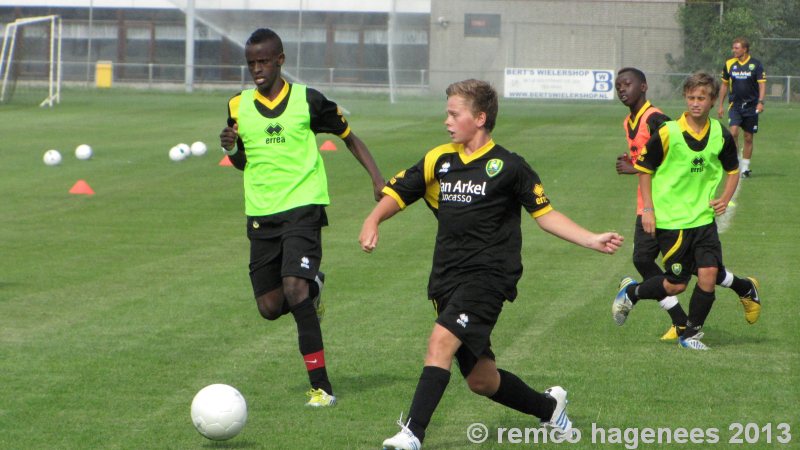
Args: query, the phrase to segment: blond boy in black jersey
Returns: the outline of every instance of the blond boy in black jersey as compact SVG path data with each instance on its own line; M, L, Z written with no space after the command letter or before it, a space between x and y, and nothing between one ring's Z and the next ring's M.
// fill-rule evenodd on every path
M417 164L395 176L382 191L385 195L364 222L359 240L364 251L373 252L378 242L378 225L422 197L437 217L438 229L428 290L438 315L431 335L423 369L411 405L407 422L399 421L401 431L384 441L383 448L419 450L431 417L449 382L452 359L456 357L461 372L472 391L503 405L536 417L559 434L569 433L573 426L566 413L566 391L559 385L538 393L512 373L497 368L489 337L505 300L513 301L517 296L516 285L522 273L521 254L521 212L523 207L544 230L570 242L604 253L614 254L624 239L614 232L598 234L586 230L552 207L536 172L518 155L494 143L491 136L498 110L497 93L487 82L466 79L447 87L447 117L444 124L452 142L432 149Z

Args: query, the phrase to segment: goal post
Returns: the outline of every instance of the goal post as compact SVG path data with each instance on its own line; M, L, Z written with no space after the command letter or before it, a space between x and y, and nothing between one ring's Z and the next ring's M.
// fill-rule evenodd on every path
M62 24L60 16L56 15L44 16L21 18L6 24L0 56L0 77L2 84L0 88L0 104L9 101L15 89L16 83L22 69L20 60L27 55L19 54L19 48L24 46L25 37L18 39L20 29L38 24L43 28L43 38L47 43L47 50L46 61L31 61L32 66L44 63L46 67L46 81L48 88L48 95L39 105L52 107L54 103L60 103L60 95L62 76L61 44L62 40ZM34 73L44 75L44 71L34 69Z

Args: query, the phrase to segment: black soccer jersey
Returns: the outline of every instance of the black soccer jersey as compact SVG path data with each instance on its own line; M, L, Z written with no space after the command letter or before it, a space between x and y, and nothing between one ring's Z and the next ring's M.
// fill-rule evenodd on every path
M721 74L723 82L727 83L729 88L729 102L738 105L749 103L755 104L758 100L759 94L759 83L766 83L766 75L762 63L758 60L749 56L745 62L741 62L736 58L732 58L726 61Z
M436 298L465 281L479 281L497 289L511 302L516 298L516 285L522 273L521 254L521 212L522 206L535 218L552 210L539 177L523 158L490 141L485 146L470 155L466 155L461 144L445 144L431 150L416 165L399 173L389 181L383 192L395 199L402 209L422 197L436 216L439 223L428 290L429 298Z

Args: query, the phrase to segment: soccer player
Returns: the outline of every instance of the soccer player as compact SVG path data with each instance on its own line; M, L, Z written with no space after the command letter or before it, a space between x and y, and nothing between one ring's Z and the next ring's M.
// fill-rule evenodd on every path
M648 87L645 74L639 69L628 67L618 70L615 86L620 101L631 110L624 120L623 126L628 144L628 152L622 154L617 157L616 168L618 174L636 174L641 173L633 167L635 163L650 137L666 122L670 120L662 111L651 104L646 97ZM633 256L633 264L642 277L647 279L664 273L655 261L659 254L659 248L657 239L644 231L642 224L643 201L640 188L637 188L637 216L635 226ZM721 266L718 272L717 284L736 290L745 309L745 319L752 324L757 320L760 313L760 304L754 302L749 295L755 281L742 280ZM668 296L658 301L661 306L671 316L672 324L660 340L676 340L680 331L685 327L687 316L676 296ZM613 310L612 315L617 325L623 325L627 317L628 310L623 311Z
M754 134L758 132L758 124L759 114L763 112L766 89L766 75L762 63L749 55L749 41L744 38L735 38L732 47L733 58L727 60L722 71L722 83L720 88L719 99L718 117L722 119L726 94L730 90L728 111L730 131L737 146L739 129L744 130L744 146L740 163L741 176L748 179L751 175L750 160L752 155Z
M324 276L319 270L321 258L321 227L328 225L325 206L329 204L326 173L315 140L315 133L337 134L370 175L376 200L380 198L384 181L367 147L351 130L337 105L315 90L302 85L289 83L281 77L281 66L285 60L281 39L274 31L262 28L254 31L245 44L245 58L256 89L243 90L228 101L228 124L219 135L222 148L237 168L243 170L247 235L250 242L250 278L259 313L267 320L275 320L291 312L297 325L299 345L311 385L306 406L317 407L335 406L336 401L327 373L320 322L324 311L320 302Z
M472 391L503 405L538 418L557 433L571 433L572 424L566 413L566 391L559 385L538 393L512 373L497 368L491 347L490 336L505 300L512 301L517 297L516 285L522 273L521 254L521 209L525 209L543 230L568 241L603 253L614 254L624 239L613 232L598 234L587 231L552 207L536 172L518 155L494 143L491 134L496 122L498 103L496 91L485 81L465 80L450 85L446 90L447 100L445 125L451 142L432 149L415 165L392 178L383 191L385 195L365 220L359 239L363 251L371 252L378 246L378 225L417 200L423 199L439 221L428 292L438 316L429 339L428 350L406 423L399 419L400 432L384 441L385 449L420 449L429 422L450 380L452 358L456 358L461 373Z
M617 157L616 168L618 174L639 174L633 165L652 134L664 123L670 120L662 111L651 104L646 97L648 87L645 74L639 69L628 67L619 70L615 82L615 88L619 99L630 111L623 121L623 127L628 145L628 152L622 154ZM643 205L641 190L637 188L637 215L635 225L633 253L633 264L644 280L664 273L655 261L658 256L659 250L657 241L642 229L642 215ZM670 329L662 336L661 340L673 340L678 338L676 328L685 326L687 315L674 295L659 300L660 306L670 315L672 322ZM622 325L627 316L615 316L616 325Z
M661 299L669 295L677 295L685 290L693 272L697 272L697 282L692 293L686 326L678 340L682 347L697 350L708 350L707 346L700 340L703 336L702 328L715 300L715 286L719 269L722 265L722 250L714 217L725 212L739 180L736 146L730 133L716 120L709 118L709 112L713 108L720 83L708 73L697 72L684 81L683 91L688 111L683 114L679 120L666 122L651 138L639 155L634 167L641 172L639 180L643 203L642 225L645 232L656 238L663 256L664 274L646 279L640 285L628 277L623 280L611 309L627 314L635 301L642 299ZM717 188L724 178L723 194L715 198ZM753 302L757 301L756 284L752 282Z

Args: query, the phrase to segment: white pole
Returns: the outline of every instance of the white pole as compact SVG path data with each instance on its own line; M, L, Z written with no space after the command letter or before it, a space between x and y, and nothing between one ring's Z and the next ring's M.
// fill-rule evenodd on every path
M48 76L49 80L48 97L46 101L48 106L52 107L53 103L53 99L55 75L55 64L56 26L55 19L51 20L50 33L50 41L49 64L49 72ZM44 106L44 102L40 105L40 106Z
M395 85L396 81L395 76L395 71L394 50L396 29L397 25L396 8L396 0L392 0L387 27L387 62L390 102L392 104L396 103L395 94Z
M90 84L91 74L91 61L92 45L93 23L93 0L90 0L89 5L88 37L87 46L86 71L86 78L87 88Z
M298 28L297 35L296 67L295 74L296 79L300 79L301 50L301 45L303 30L302 24L303 8L303 0L299 0Z
M9 30L11 27L11 25L7 25L5 29L2 47L0 51L0 76L4 76L4 69L6 53L6 48L8 41ZM0 101L2 101L2 97L0 97Z
M58 17L58 21L57 62L56 89L56 103L60 103L60 91L62 80L62 46L63 28L63 24L59 15Z
M186 17L185 58L185 89L187 93L191 93L193 90L194 68L195 24L195 0L188 0L187 5Z
M11 71L11 62L13 57L16 35L17 28L16 24L11 24L7 26L7 30L12 30L8 53L6 66L6 70L3 76L2 90L0 90L0 101L5 101L5 94L9 72Z

